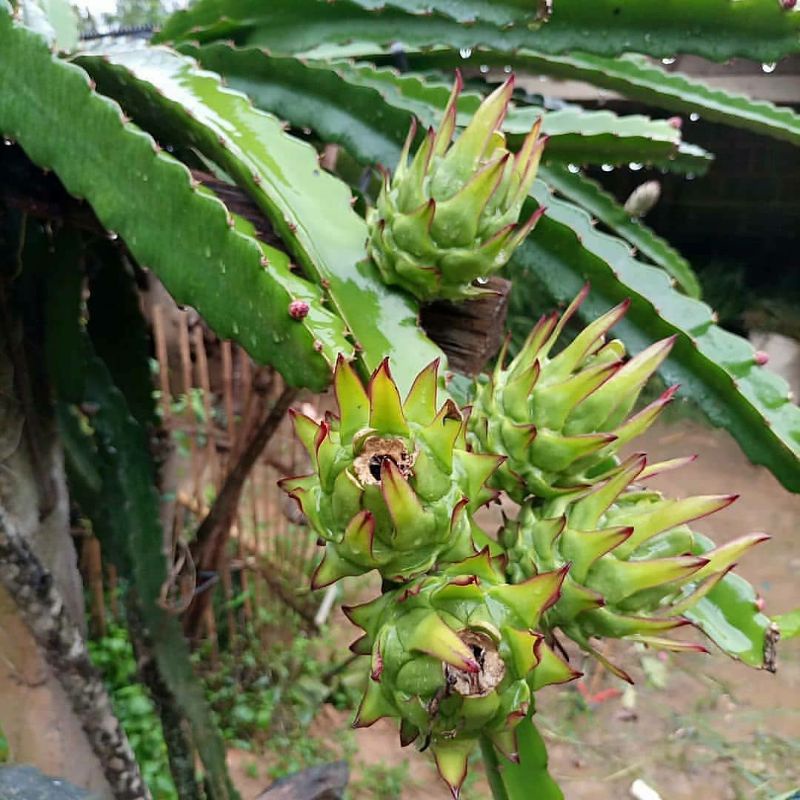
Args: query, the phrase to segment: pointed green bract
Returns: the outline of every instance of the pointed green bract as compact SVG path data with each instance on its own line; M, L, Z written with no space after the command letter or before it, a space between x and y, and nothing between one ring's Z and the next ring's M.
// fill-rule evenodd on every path
M593 580L601 593L611 603L618 603L643 590L670 584L693 575L708 563L706 559L693 556L678 556L671 558L636 561L626 561L619 559L609 559L599 563L587 580Z
M387 702L379 686L370 679L367 683L367 688L357 711L353 726L356 727L368 727L383 717L391 715L393 710L391 705Z
M668 500L645 504L640 514L625 514L630 522L635 521L635 536L631 536L617 551L618 556L627 557L638 547L651 539L660 532L674 528L723 509L736 499L734 495L692 497L681 500Z
M548 608L557 600L561 585L568 570L566 566L559 571L541 574L519 584L498 586L491 591L491 595L515 610L531 629L536 627L541 613Z
M396 385L392 379L387 358L380 365L373 375L368 388L369 402L369 419L370 427L390 434L407 435L408 429L399 393Z
M446 664L466 672L474 673L479 671L479 666L473 657L472 651L444 621L435 612L426 615L415 625L413 631L406 639L405 646L410 650L426 654Z
M461 786L466 777L468 770L468 757L474 745L470 742L441 740L433 748L434 757L440 775L450 788L454 798L458 798Z
M290 409L290 414L294 428L295 436L299 439L312 461L316 461L316 446L315 442L319 427L317 423L309 417L294 409Z
M540 641L537 650L538 663L533 675L531 687L534 692L546 686L567 683L581 676L581 673L571 667L561 658L555 652L545 641Z
M483 294L479 282L502 268L538 218L538 214L517 226L522 205L534 179L545 139L537 137L541 121L537 121L515 157L507 149L500 129L511 99L513 76L490 95L476 111L470 123L451 145L456 119L456 105L463 85L459 72L438 132L429 129L409 166L408 154L417 132L413 124L393 178L386 177L375 208L368 211L369 253L387 283L401 286L423 301L439 298L458 300Z
M366 392L354 368L341 354L337 361L337 367L335 371L334 388L339 409L342 436L350 438L369 424L369 416L370 402Z
M280 484L299 504L315 534L325 543L325 554L313 577L313 585L320 588L346 576L355 576L376 569L389 580L407 580L431 570L436 563L458 561L476 553L471 514L497 494L485 485L503 458L467 451L465 436L465 416L450 398L437 409L438 361L434 361L419 374L403 403L386 360L379 365L365 387L352 366L343 358L339 358L333 379L340 414L318 422L294 412L295 432L310 455L313 472L305 476L284 479Z
M407 416L415 423L422 426L430 424L436 415L437 387L439 360L437 359L422 371L414 381L405 401L404 406Z

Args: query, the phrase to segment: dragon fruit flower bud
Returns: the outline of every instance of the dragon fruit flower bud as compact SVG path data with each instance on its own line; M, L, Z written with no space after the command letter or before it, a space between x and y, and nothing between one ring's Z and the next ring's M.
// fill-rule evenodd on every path
M507 758L516 759L515 727L528 713L533 692L549 684L566 682L578 676L550 647L536 630L543 613L557 600L567 569L541 574L512 587L504 582L502 560L491 557L488 548L462 562L445 566L439 573L422 577L367 604L346 609L347 616L365 632L353 645L354 652L371 655L366 691L356 715L355 726L367 726L384 716L399 719L401 745L406 746L415 740L432 750L440 773L456 798L467 771L467 760L482 734L488 736Z
M295 432L309 454L313 470L310 474L281 481L281 487L296 499L316 535L325 543L325 555L313 578L313 585L320 588L348 575L359 575L376 568L388 580L403 581L427 571L438 562L460 560L474 553L472 513L498 494L485 484L504 458L500 456L476 454L466 448L465 415L450 398L440 405L436 399L439 386L438 362L433 362L419 374L403 402L389 370L388 360L381 363L365 386L351 364L339 357L333 382L340 413L318 422L294 411Z
M367 217L369 232L368 251L386 283L399 285L423 301L439 298L458 300L485 294L478 284L502 268L536 223L541 209L518 225L523 204L536 174L546 138L539 136L541 121L536 122L515 155L507 149L502 124L510 104L514 86L513 76L486 98L465 129L452 141L456 130L458 101L463 83L459 72L438 130L429 129L409 164L409 155L418 130L413 123L393 177L386 176L375 208L369 210Z

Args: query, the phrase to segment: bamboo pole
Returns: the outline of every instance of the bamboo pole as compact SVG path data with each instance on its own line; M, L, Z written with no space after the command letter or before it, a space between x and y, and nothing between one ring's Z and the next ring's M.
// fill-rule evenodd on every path
M90 601L92 632L94 636L102 637L106 635L107 627L105 612L105 604L100 540L93 536L86 536L82 538L81 557L81 569L90 592Z
M229 529L238 507L244 485L255 464L270 441L296 394L295 388L287 387L283 391L248 442L226 479L210 512L198 530L196 547L199 570L207 572L217 568L222 552L227 544ZM196 636L203 609L209 604L209 598L199 594L189 611L185 621L187 634Z
M167 344L161 305L157 304L152 309L154 339L156 348L156 356L159 367L159 374L160 402L162 413L162 419L166 427L171 418L171 395L169 379L168 357Z

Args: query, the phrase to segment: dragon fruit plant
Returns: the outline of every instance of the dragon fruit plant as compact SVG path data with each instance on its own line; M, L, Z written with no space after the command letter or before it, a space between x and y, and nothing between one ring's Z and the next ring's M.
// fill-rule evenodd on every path
M380 596L347 612L364 633L353 646L364 666L360 726L385 716L397 721L402 742L428 746L456 796L470 755L479 743L496 800L558 797L532 717L537 693L579 674L566 657L580 648L626 678L625 653L634 647L699 648L671 637L688 620L726 651L752 666L774 669L776 637L798 635L797 613L771 619L759 610L754 589L730 569L762 535L744 537L718 548L690 526L730 502L730 496L671 499L649 488L650 477L683 462L647 463L634 444L672 398L675 386L647 406L640 395L654 371L689 385L688 397L791 491L800 492L800 409L749 342L719 327L687 262L588 178L581 165L641 164L701 175L711 155L685 142L678 117L667 120L550 104L543 109L510 78L493 93L479 76L494 67L583 79L675 113L693 112L767 136L796 141L797 115L660 70L658 59L686 54L771 63L798 50L800 15L795 2L696 0L630 4L630 15L610 2L426 2L197 0L168 20L152 45L81 41L68 3L0 1L0 255L13 269L4 272L3 332L24 331L30 370L7 370L13 427L42 433L13 452L14 459L52 452L58 458L44 471L58 492L36 492L36 463L21 476L27 519L39 519L67 486L62 462L69 466L70 497L117 568L153 657L146 678L175 701L159 705L178 796L230 800L237 796L225 765L224 746L191 665L178 622L161 601L177 576L166 556L158 500L164 489L151 450L159 424L153 401L146 323L136 291L145 272L158 279L179 305L195 308L213 332L280 374L286 386L241 457L242 467L269 438L296 390L325 391L333 375L339 411L318 423L297 413L294 428L310 456L310 474L284 480L325 550L313 586L373 572L382 579ZM505 352L467 399L463 382L449 384L441 349L423 328L420 301L463 301L489 292L485 281L507 265L515 303L566 305L570 288L593 276L604 298L632 298L633 317L620 324L626 305L590 315L586 289L563 313L544 316L519 352ZM118 800L145 797L138 767L112 714L96 717L95 678L62 668L73 657L51 636L41 648L73 702L74 732L84 728L96 761L83 772L104 775ZM53 604L23 605L42 588L41 570L9 517L5 539L28 566L29 584L0 568L0 579L36 638L51 625ZM233 468L191 547L198 563L223 569L230 513L247 469ZM200 638L213 591L197 591L182 623L190 639ZM498 498L508 516L497 531L482 531L477 511ZM363 170L397 163L373 201ZM441 84L456 64L476 73L468 92ZM194 747L203 776L183 768ZM651 331L676 335L641 349ZM342 158L319 157L334 143ZM37 723L21 716L19 732Z
M625 359L625 346L618 340L605 341L605 335L624 316L628 303L620 304L589 325L557 354L552 352L563 330L589 292L587 285L560 317L556 312L543 316L533 328L516 357L504 368L505 347L490 380L477 388L471 429L480 450L505 454L507 459L494 481L519 503L530 493L550 498L588 486L612 464L615 453L649 428L678 389L673 386L639 413L630 415L644 386L670 352L674 339L666 339L647 348L630 360Z
M481 736L487 736L509 759L517 756L515 725L528 714L533 691L547 685L571 680L577 674L550 647L536 629L541 616L557 599L566 569L542 573L513 586L505 583L501 559L491 557L488 547L459 563L451 564L385 594L367 604L344 609L350 619L366 632L353 646L354 651L371 655L371 666L366 691L356 716L355 726L367 726L384 716L399 718L401 743L405 746L420 738L423 747L430 746L443 779L457 792L467 773L467 759Z
M415 742L432 751L441 775L457 798L473 748L487 742L511 761L518 759L517 726L533 709L533 693L581 674L563 660L562 633L622 679L631 680L624 668L611 663L592 641L611 637L676 651L706 651L701 644L670 638L665 634L690 623L690 611L724 578L741 555L766 537L755 533L715 549L687 524L728 505L735 497L729 495L672 500L644 487L647 479L686 460L649 464L641 453L622 459L619 452L649 428L677 392L674 386L641 410L635 410L642 390L669 353L674 340L665 338L628 359L623 343L606 336L628 309L625 302L590 323L562 348L558 339L588 294L588 285L564 312L543 316L507 366L505 347L489 380L475 383L473 408L461 409L449 398L439 405L438 361L422 370L403 400L385 359L364 385L355 368L340 356L333 377L339 411L318 422L294 413L295 431L309 454L313 472L281 482L298 503L326 551L311 581L316 588L377 569L383 579L383 594L370 602L344 610L364 632L351 649L369 658L364 694L354 724L367 727L383 716L398 719L402 746ZM542 146L535 126L515 157L508 152L499 129L514 86L511 79L490 95L452 146L460 84L458 78L438 133L430 129L410 165L407 156L416 131L411 130L396 174L386 181L369 219L369 251L386 282L400 284L422 299L472 297L481 291L473 281L500 268L534 225L536 215L517 228L522 201L535 174ZM474 512L503 493L519 507L492 538L475 523Z
M491 379L478 386L470 425L475 448L508 456L492 480L522 506L516 520L505 525L497 536L507 553L509 579L516 582L545 571L570 566L560 599L541 622L545 631L561 630L623 679L630 680L625 670L608 662L589 642L593 636L628 639L671 650L704 650L703 646L665 638L659 634L689 623L682 615L710 591L744 552L767 538L762 533L742 537L710 552L686 524L724 508L736 499L729 495L669 499L644 488L641 482L663 471L680 467L692 458L648 465L645 455L636 453L620 464L617 452L649 428L678 391L675 385L636 413L632 413L644 386L670 352L674 339L664 339L627 360L622 342L605 336L624 315L629 304L620 304L581 330L569 344L553 355L559 336L588 293L587 285L560 317L557 312L541 317L508 367L504 367L505 353L501 353Z
M540 625L547 634L561 631L623 680L633 683L626 670L609 662L591 643L592 637L625 639L663 650L705 652L703 645L664 637L663 633L690 624L685 614L717 584L747 550L768 538L763 534L752 534L735 539L723 546L706 550L704 537L699 537L686 523L727 507L736 495L702 496L674 500L643 487L639 481L677 465L670 462L648 466L644 454L634 454L590 488L554 498L528 497L515 520L502 527L499 536L508 558L508 575L511 582L527 580L547 569L568 569L559 599L545 614Z

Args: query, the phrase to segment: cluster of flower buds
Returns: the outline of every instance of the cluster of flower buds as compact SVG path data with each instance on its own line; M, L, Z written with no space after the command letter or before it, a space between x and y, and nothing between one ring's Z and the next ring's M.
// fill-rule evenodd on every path
M356 723L367 726L382 716L396 717L401 722L401 742L430 744L442 775L456 796L466 773L467 757L484 733L511 759L516 755L514 728L528 711L532 692L545 685L572 679L578 674L557 656L538 629L542 613L556 602L567 571L564 567L530 576L514 585L505 580L507 557L491 557L486 535L474 524L473 512L499 494L485 485L504 458L470 451L466 439L467 416L449 398L439 407L437 363L420 372L403 402L385 361L364 385L351 365L340 358L333 377L339 412L318 423L303 415L294 413L295 431L306 448L314 469L309 475L283 480L282 485L299 503L309 523L326 548L312 583L322 587L340 578L377 570L392 588L367 605L348 609L349 617L366 632L354 645L355 652L371 655L370 675Z
M541 317L512 361L505 367L505 347L489 382L479 386L470 427L480 450L508 456L495 481L518 503L530 495L547 499L589 485L611 465L618 450L648 429L675 394L677 387L672 387L639 412L629 417L645 384L669 354L674 340L670 337L653 345L627 361L624 346L620 340L606 341L606 334L622 319L629 305L625 301L584 328L567 346L553 356L553 350L563 330L588 295L587 285L560 317L556 312Z
M364 605L345 609L349 618L366 632L353 646L354 651L371 655L371 666L367 689L356 716L356 726L367 726L383 716L399 718L401 742L404 746L416 740L431 748L441 774L456 794L467 773L467 759L481 736L486 736L511 760L517 759L515 726L528 714L532 693L544 686L571 680L578 674L555 653L537 630L541 615L557 601L566 569L543 573L512 586L504 581L504 558L492 557L487 548L464 561L442 567L436 574L423 576Z
M647 465L645 455L634 454L589 489L543 501L530 499L522 506L516 520L505 525L499 534L508 558L508 574L511 581L525 581L545 570L568 569L559 599L546 613L541 627L546 631L561 630L625 681L633 682L623 668L612 664L591 644L592 637L628 639L659 649L706 651L702 644L663 637L664 633L690 623L683 615L709 593L747 550L768 538L763 534L749 534L707 551L704 538L692 531L688 523L727 507L736 495L700 496L672 500L641 486L641 482L687 460Z
M735 497L725 495L670 500L642 485L649 477L681 465L686 459L649 465L640 453L621 460L615 450L652 424L671 392L629 417L644 383L666 354L669 344L662 343L625 362L620 346L602 338L624 309L616 309L587 327L555 357L548 353L575 304L563 316L543 319L507 371L499 368L492 383L481 386L472 419L449 398L439 405L438 365L433 363L418 375L404 401L384 361L365 385L351 365L340 357L333 380L340 413L319 422L295 413L296 432L308 452L314 470L306 476L285 479L282 486L295 497L326 551L312 581L316 587L376 569L384 580L385 593L369 604L349 609L350 619L366 631L353 650L372 659L356 724L369 725L384 715L399 719L402 744L417 740L432 747L440 772L457 797L469 754L484 734L509 758L515 758L515 727L529 710L532 691L578 675L552 650L561 632L623 679L630 680L625 670L609 662L591 642L594 637L620 638L667 650L705 650L702 646L664 636L689 621L683 616L714 589L744 552L767 537L755 533L714 549L687 524L727 506ZM499 495L486 484L494 480L522 503L514 520L506 520L494 540L476 525L473 512ZM507 445L522 430L528 449ZM499 441L505 452L477 452ZM514 422L498 413L500 408L517 415ZM575 454L574 442L592 443ZM536 450L531 445L541 438L548 447Z
M559 351L559 339L588 294L587 286L564 312L543 316L507 367L505 347L488 382L477 382L471 414L447 399L439 406L438 361L421 371L403 401L385 360L366 383L341 356L333 378L339 413L319 422L295 413L295 430L314 467L310 474L282 481L283 488L295 498L326 551L311 581L316 588L377 569L385 592L372 602L346 610L351 620L365 631L352 649L371 660L356 725L366 726L385 716L399 719L402 745L416 740L432 749L440 772L456 797L466 774L467 760L481 735L508 757L516 758L515 726L529 713L533 691L579 675L553 650L562 632L624 680L630 677L595 648L593 637L613 637L677 651L705 648L665 636L726 577L737 558L766 537L755 533L716 548L687 524L730 504L731 495L673 500L643 488L643 481L686 460L649 465L641 454L622 459L619 451L648 429L678 390L673 386L644 408L636 410L642 389L669 354L674 340L661 340L629 359L621 341L605 338L628 310L625 302L592 321ZM370 254L386 283L398 284L422 299L460 299L482 293L475 281L501 268L538 218L517 226L521 207L536 173L543 143L536 124L515 156L508 152L500 129L512 95L513 78L488 97L452 146L461 82L459 75L439 131L429 130L410 165L407 159L417 131L412 126L399 166L368 216ZM474 513L503 490L520 508L492 539L475 524Z
M430 570L436 563L460 560L474 554L472 512L498 495L485 484L502 461L502 457L471 452L466 447L466 417L450 398L438 407L438 362L434 362L419 374L403 403L386 361L382 362L365 387L351 365L340 356L334 372L334 386L339 407L339 417L330 415L320 423L294 411L295 431L308 452L315 471L309 475L284 479L280 484L298 503L318 536L326 543L325 555L312 582L317 589L341 578L377 570L389 581L403 581Z

